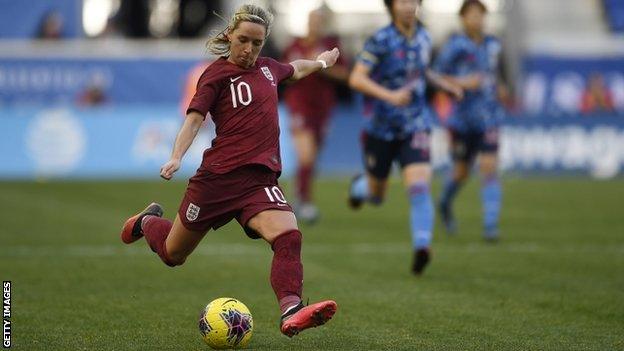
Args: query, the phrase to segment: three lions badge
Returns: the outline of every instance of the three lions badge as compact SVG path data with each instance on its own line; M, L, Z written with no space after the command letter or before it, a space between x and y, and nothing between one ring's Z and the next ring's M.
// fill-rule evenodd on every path
M188 221L195 221L198 217L200 209L200 207L190 202L186 212L186 217Z

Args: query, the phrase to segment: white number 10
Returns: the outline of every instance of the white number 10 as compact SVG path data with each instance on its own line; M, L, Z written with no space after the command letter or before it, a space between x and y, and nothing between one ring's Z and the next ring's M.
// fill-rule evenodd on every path
M270 201L273 202L287 203L287 202L284 195L278 186L273 186L272 188L266 187L264 189Z
M232 99L233 108L237 108L239 103L245 106L249 105L252 100L252 96L251 89L248 83L244 82L241 82L237 84L236 88L234 87L234 83L230 84L231 95ZM243 95L243 86L246 91L246 99Z

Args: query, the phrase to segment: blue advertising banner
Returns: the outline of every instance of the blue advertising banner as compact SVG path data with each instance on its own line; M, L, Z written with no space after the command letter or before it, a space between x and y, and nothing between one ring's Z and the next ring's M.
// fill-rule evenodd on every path
M168 158L181 121L177 105L151 105L140 107L81 109L54 108L50 109L0 109L0 179L73 178L136 178L157 179L160 167ZM616 117L606 118L532 118L524 117L509 118L501 131L500 166L503 171L524 172L547 172L558 174L569 172L588 174L601 179L616 176L624 166L624 119ZM320 159L319 172L325 175L350 175L361 171L361 148L359 142L361 119L352 107L341 107L334 118ZM184 160L179 177L192 175L201 162L202 155L214 136L214 129L208 124L200 133ZM283 107L280 111L281 134L280 139L285 177L291 175L296 163L288 131L288 118ZM432 162L437 169L449 164L447 133L438 127L433 131Z
M74 38L81 37L83 32L81 27L82 11L82 0L4 0L0 0L0 38L5 39L32 39L37 38L43 21L49 16L56 16L56 20L60 21L61 33L61 38Z
M105 59L54 58L50 59L40 58L0 58L0 104L6 106L80 105L91 90L96 89L101 93L105 103L116 105L120 104L179 103L188 73L198 60L190 59L127 58Z
M624 115L624 56L599 58L577 58L542 56L529 56L524 59L523 66L524 76L522 92L522 100L523 110L528 113L537 115L562 116L584 114L617 114Z
M178 130L182 122L177 105L153 105L138 107L83 109L54 108L50 109L0 109L0 179L75 178L158 178L160 166L168 159ZM191 176L200 164L203 152L214 137L214 125L206 124L187 153L180 171L180 176ZM284 150L292 150L289 140L281 140ZM286 151L284 157L292 159L292 154Z

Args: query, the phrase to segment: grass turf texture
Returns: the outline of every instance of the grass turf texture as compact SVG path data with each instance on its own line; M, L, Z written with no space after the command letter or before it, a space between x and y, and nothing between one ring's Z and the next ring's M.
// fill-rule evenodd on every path
M624 349L624 226L622 204L624 184L621 180L600 182L578 179L506 179L504 183L503 241L495 245L483 243L480 236L480 204L475 180L461 193L456 206L460 227L459 236L447 237L436 223L433 263L421 279L409 275L411 259L406 197L397 181L391 185L387 202L380 208L367 208L354 214L345 208L346 180L324 180L317 184L317 198L323 217L315 227L302 226L304 241L305 296L314 301L333 297L340 305L336 317L324 327L313 329L291 339L282 336L277 328L279 313L268 280L271 252L265 242L248 240L235 222L215 232L210 232L184 266L173 269L164 266L142 240L130 246L121 245L118 233L125 218L143 208L150 199L160 201L170 219L175 213L186 182L102 182L0 183L0 261L2 280L12 280L13 345L15 350L156 350L207 350L197 330L197 320L200 309L214 298L225 296L237 297L251 309L256 327L249 348L258 350L327 349L359 350L468 349L601 350Z

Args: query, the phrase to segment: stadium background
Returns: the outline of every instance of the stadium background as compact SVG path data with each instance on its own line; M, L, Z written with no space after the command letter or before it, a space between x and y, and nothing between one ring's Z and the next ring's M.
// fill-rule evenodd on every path
M503 38L506 79L512 91L502 135L501 164L504 182L503 241L496 249L479 244L479 212L476 185L473 181L457 206L467 234L451 240L436 230L435 260L426 281L414 288L403 265L409 251L405 200L398 183L393 182L388 202L381 211L365 210L363 217L347 212L343 204L348 177L361 169L358 136L362 123L357 96L344 87L320 161L318 199L323 216L319 226L306 228L305 256L308 294L336 297L345 307L334 328L300 338L288 347L274 329L277 314L264 279L268 253L256 243L243 242L237 226L228 226L199 248L195 258L176 273L166 272L144 247L120 248L116 235L123 218L150 199L162 201L170 213L177 206L188 176L194 172L213 133L208 125L186 156L178 182L164 184L158 177L159 166L167 159L182 117L183 97L191 72L207 58L204 45L207 32L222 25L212 10L227 16L243 1L185 0L0 0L0 211L0 259L3 279L13 280L15 287L15 347L21 349L196 349L202 347L194 325L195 312L204 301L231 293L250 306L258 324L253 348L342 349L564 349L621 349L624 329L624 260L621 174L624 164L624 0L489 0L488 30ZM345 55L351 60L369 33L389 21L381 0L278 0L253 2L272 7L277 21L264 54L277 56L291 36L304 34L308 11L323 4L333 12L330 29L341 37ZM459 25L456 13L461 0L424 0L423 19L438 47ZM288 119L282 107L282 147L286 185L295 165L287 129ZM448 162L445 132L434 130L434 166L442 170ZM591 93L609 96L610 106L586 107L583 102ZM404 306L412 306L420 315L395 319L385 315L403 313ZM228 282L229 274L218 270L206 278L206 267L219 267L239 273Z
M156 177L158 168L166 159L181 118L181 102L188 76L195 65L206 57L204 42L208 32L221 24L212 11L229 14L241 2L148 0L124 3L117 0L27 1L1 1L4 9L0 23L0 118L3 124L0 147L7 152L2 154L0 178L76 177ZM505 72L513 93L502 141L502 168L507 171L577 172L603 178L617 176L624 163L624 40L622 36L622 1L525 1L487 0L491 13L487 30L503 37L505 47ZM359 169L359 156L355 147L361 119L356 97L346 93L335 117L320 164L320 174L350 174ZM352 58L373 29L388 21L382 1L327 1L325 5L334 13L330 31L341 36L346 58ZM303 35L308 11L321 5L321 1L297 2L282 0L267 2L277 14L277 22L265 54L277 57L292 35ZM438 46L458 25L456 13L460 0L443 2L425 1L423 19ZM583 108L583 98L590 89L589 80L601 76L603 93L611 97L611 108ZM184 165L185 175L192 173L210 136L201 138ZM435 137L435 165L447 164L445 135L437 131ZM58 39L36 40L46 19L59 22ZM287 132L283 134L286 176L294 166ZM287 130L288 118L283 118L282 129Z

